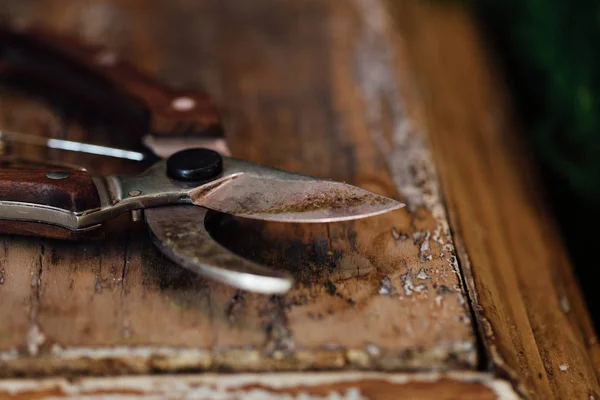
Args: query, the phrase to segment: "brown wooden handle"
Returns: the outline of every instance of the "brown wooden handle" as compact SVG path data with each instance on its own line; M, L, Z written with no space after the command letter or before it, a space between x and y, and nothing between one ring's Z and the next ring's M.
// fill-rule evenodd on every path
M149 129L153 134L162 135L206 135L210 137L220 136L222 132L219 116L215 106L205 94L191 91L180 91L169 88L140 71L126 61L118 58L115 54L98 47L85 45L74 39L35 28L24 30L12 30L6 27L0 27L0 59L4 60L0 67L0 71L26 75L51 86L54 91L71 91L79 100L88 102L98 109L109 107L113 111L123 97L133 100L147 112L149 119Z
M0 201L20 202L33 204L50 206L73 212L81 212L100 208L100 199L96 187L87 171L77 170L66 171L64 170L0 168Z
M8 160L2 159L0 163L0 201L27 203L34 207L38 205L45 205L76 213L99 208L100 204L99 195L90 175L86 170L70 168L69 166L32 162L18 159ZM24 215L11 215L11 212L2 212L4 218L0 220L0 234L21 235L72 240L102 238L103 232L98 225L81 230L71 230L54 224L23 220Z

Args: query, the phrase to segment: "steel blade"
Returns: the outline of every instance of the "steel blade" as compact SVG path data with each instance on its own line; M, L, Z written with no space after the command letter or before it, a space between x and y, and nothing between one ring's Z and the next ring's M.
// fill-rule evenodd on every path
M205 217L208 210L204 208L190 205L173 206L150 208L144 210L146 221L154 237L155 244L165 255L178 264L202 276L242 289L261 293L272 294L285 293L293 286L293 278L285 272L274 270L251 262L229 251L214 240L206 229L205 224Z
M308 223L333 222L363 218L388 212L403 207L404 204L395 200L351 185L283 171L231 158L224 157L224 172L232 176L238 174L235 178L215 190L191 195L194 204L232 215L271 221Z
M134 151L106 146L54 138L50 138L12 131L0 130L0 140L5 140L13 142L74 152L78 152L98 155L135 161L144 161L153 158L152 155Z

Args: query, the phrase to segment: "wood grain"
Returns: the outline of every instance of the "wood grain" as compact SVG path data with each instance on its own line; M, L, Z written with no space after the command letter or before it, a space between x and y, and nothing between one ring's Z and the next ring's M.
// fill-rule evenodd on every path
M535 172L526 156L517 134L518 128L509 106L500 73L493 65L472 16L459 6L389 2L404 45L396 48L410 79L414 82L411 104L422 125L428 129L444 190L461 263L478 324L493 367L512 378L523 394L533 398L548 399L599 398L598 373L600 349L572 272L566 252L535 176Z
M3 237L0 257L0 374L113 373L190 370L286 370L359 368L392 370L476 368L477 364L511 380L522 396L534 398L598 398L598 345L562 245L537 187L534 173L513 134L517 130L504 91L470 15L458 5L370 0L283 2L262 0L247 4L227 1L187 2L108 1L87 3L10 1L3 4L6 15L79 35L128 56L140 67L171 83L204 85L222 110L228 139L235 155L270 165L349 182L408 202L405 210L359 222L318 226L250 223L240 219L222 219L214 236L248 258L295 273L299 286L286 297L267 297L245 293L198 279L164 259L151 245L144 228L122 218L102 246L88 243L76 246L54 241ZM122 144L129 139L117 125L84 130L33 100L2 92L0 107L1 124L36 133ZM435 379L442 391L419 393L490 395L488 390ZM124 166L52 152L49 156L83 164L104 173ZM362 395L372 383L395 394L421 386L389 386L381 375L356 385ZM478 354L468 304L472 305L483 350ZM382 388L364 397L385 398ZM318 390L339 390L331 381ZM47 157L39 148L28 153ZM453 252L456 244L462 269ZM444 195L452 224L447 221ZM461 277L470 291L464 294Z
M189 370L289 370L354 368L396 370L474 368L477 361L474 332L426 139L422 131L408 129L400 83L394 73L376 77L371 71L392 68L378 50L390 45L373 34L360 3L309 1L300 3L263 0L254 2L118 1L80 3L76 1L4 2L9 18L81 36L88 42L102 44L170 84L205 87L223 113L227 139L235 156L273 166L352 183L370 190L406 200L409 208L359 222L321 225L250 224L242 220L224 220L215 235L228 246L262 263L291 271L300 283L290 294L278 298L245 293L198 278L166 260L153 247L144 227L126 221L101 244L77 244L6 237L0 259L5 278L0 288L0 303L13 305L12 310L1 306L0 374L117 373ZM8 129L108 143L127 142L126 130L115 125L84 130L70 120L61 118L35 101L5 91L0 99L0 122ZM77 155L38 151L38 156L59 157L104 174L121 166Z

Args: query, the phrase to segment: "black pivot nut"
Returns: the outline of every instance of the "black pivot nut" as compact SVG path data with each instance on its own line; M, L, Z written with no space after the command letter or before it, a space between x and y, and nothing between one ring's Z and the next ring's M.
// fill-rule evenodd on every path
M176 180L189 181L198 181L209 180L215 177L221 173L223 169L223 164L221 155L215 151L203 148L195 148L180 151L170 156L167 160L167 172L168 176Z

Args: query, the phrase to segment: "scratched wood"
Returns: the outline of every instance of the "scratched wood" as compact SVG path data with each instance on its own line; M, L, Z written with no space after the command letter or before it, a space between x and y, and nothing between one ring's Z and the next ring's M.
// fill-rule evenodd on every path
M372 372L310 373L251 374L237 374L221 375L211 374L122 377L100 378L82 378L72 381L64 378L26 379L9 379L0 381L0 396L15 400L52 398L57 399L100 399L125 397L129 399L167 398L219 399L228 400L248 398L257 398L265 400L288 399L351 399L394 400L400 398L415 399L434 399L447 400L461 398L480 400L497 399L512 400L518 397L508 382L497 379L491 373L460 372L448 373L417 373L409 374Z
M381 35L371 13L382 5L377 1L234 2L230 1L10 1L0 5L5 17L21 24L33 23L82 36L89 42L103 44L166 82L183 87L204 87L221 109L231 150L235 156L290 170L348 182L407 201L407 209L355 223L316 225L250 224L241 220L223 219L214 230L217 238L246 256L273 266L290 270L298 279L297 287L287 296L271 297L245 293L198 278L164 259L152 245L145 229L122 218L113 223L105 242L82 244L4 236L0 248L0 376L70 373L120 373L187 370L231 370L236 371L365 368L392 370L474 368L477 362L475 336L424 131L414 128L404 103L403 86L387 51L396 40ZM62 118L39 101L3 91L0 100L0 126L10 130L127 145L127 133L113 120L108 127L98 123L85 129L70 119ZM110 171L117 164L79 156L51 153L53 157L86 164L93 171ZM41 150L15 149L36 156Z
M518 128L510 109L499 72L495 69L472 17L458 5L433 6L429 3L395 3L390 5L391 14L405 45L397 47L398 59L407 61L404 70L412 77L414 84L410 103L417 111L422 126L427 127L439 169L460 259L485 348L494 368L513 379L522 394L532 398L549 399L600 398L598 375L600 348L560 238L532 168L517 137Z

